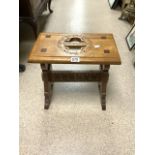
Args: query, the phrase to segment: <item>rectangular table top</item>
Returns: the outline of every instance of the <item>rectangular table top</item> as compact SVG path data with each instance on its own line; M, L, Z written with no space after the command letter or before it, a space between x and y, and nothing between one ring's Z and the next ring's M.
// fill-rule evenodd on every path
M62 64L113 64L121 64L121 60L119 54L114 38L112 34L93 34L89 33L79 34L70 34L50 33L40 33L40 34L35 43L29 56L28 61L32 63L41 63Z

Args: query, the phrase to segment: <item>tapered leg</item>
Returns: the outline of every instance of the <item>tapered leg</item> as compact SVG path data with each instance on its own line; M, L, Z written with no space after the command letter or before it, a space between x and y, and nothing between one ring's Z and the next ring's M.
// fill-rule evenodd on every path
M99 89L101 100L101 102L102 110L106 110L106 90L109 77L109 71L108 73L110 66L111 65L103 65L105 66L101 65L100 64L101 78L101 82L100 80L98 87L99 85Z
M48 8L51 14L52 12L53 14L53 9L52 11L50 7L51 5L51 0L49 0L48 3Z
M44 85L44 96L45 98L44 109L48 109L50 105L51 97L52 93L51 84L49 80L50 66L52 65L48 64L41 64L42 73L42 77ZM53 87L53 84L52 85Z

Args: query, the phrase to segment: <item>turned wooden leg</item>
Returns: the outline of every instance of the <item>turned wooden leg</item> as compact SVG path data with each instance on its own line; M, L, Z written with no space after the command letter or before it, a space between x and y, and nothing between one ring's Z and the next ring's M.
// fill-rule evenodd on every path
M99 84L99 89L101 100L101 102L102 110L106 110L106 89L109 77L109 73L108 73L110 66L111 65L103 65L105 66L101 65L100 64L101 78L101 82Z
M100 90L101 102L102 110L106 110L106 83L105 78L101 83Z
M51 0L49 0L48 3L48 8L50 13L53 13L53 10L50 8L51 4Z
M48 109L50 105L51 98L52 92L51 88L51 84L49 80L50 66L52 65L48 64L41 64L42 73L42 77L44 85L44 96L45 98L44 109Z

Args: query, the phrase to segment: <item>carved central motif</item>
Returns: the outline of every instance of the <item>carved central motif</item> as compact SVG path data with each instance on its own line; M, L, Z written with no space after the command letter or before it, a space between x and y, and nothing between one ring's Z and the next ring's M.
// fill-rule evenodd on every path
M59 40L58 45L59 48L63 49L64 52L71 54L78 54L86 51L86 47L87 49L90 44L90 42L86 39L83 37L79 35L69 35L71 36L66 36Z

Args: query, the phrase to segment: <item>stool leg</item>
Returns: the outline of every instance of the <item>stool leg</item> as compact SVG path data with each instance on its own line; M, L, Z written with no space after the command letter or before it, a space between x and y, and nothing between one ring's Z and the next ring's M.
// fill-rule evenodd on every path
M103 70L103 66L101 65L100 64L101 76L101 82L99 84L99 89L101 100L101 102L102 110L106 110L106 90L109 77L109 73L108 73L110 66L111 65L105 65Z
M100 89L101 101L102 110L106 110L106 79L105 79L103 80L102 80Z
M48 109L50 105L51 97L51 92L52 94L51 89L51 84L49 80L50 66L50 64L41 64L42 74L42 78L44 85L44 96L45 98L44 109Z

